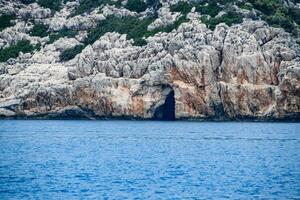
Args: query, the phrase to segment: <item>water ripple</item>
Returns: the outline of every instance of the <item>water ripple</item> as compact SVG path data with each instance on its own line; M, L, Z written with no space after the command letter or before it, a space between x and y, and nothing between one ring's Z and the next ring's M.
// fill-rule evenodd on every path
M174 199L300 199L300 124L284 123L208 123L186 122L150 122L128 121L0 121L0 199Z

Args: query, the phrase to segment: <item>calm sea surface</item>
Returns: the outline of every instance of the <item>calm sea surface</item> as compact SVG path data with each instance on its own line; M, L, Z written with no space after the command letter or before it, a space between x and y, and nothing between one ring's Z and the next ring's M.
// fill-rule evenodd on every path
M0 199L140 199L287 199L300 199L300 124L292 123L228 123L180 122L128 121L2 121L0 123Z

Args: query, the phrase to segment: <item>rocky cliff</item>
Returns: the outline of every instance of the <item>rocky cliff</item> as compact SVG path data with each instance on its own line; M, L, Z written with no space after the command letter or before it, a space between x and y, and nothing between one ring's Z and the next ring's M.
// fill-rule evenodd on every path
M84 1L60 1L59 9L49 8L40 1L2 1L0 11L2 17L11 16L7 27L0 29L0 56L2 60L0 66L0 118L91 118L186 119L221 120L234 119L273 120L289 120L298 121L300 117L300 47L297 32L299 27L297 21L293 21L294 28L291 32L284 27L273 27L264 16L263 10L255 8L255 2L241 5L232 2L215 4L220 10L215 14L208 13L204 19L205 8L211 5L203 1L191 2L167 1L153 2L150 7L147 1L141 3L140 8L130 7L130 1L102 1L96 5L82 8ZM285 1L285 6L300 11L300 4L296 1ZM232 16L232 12L241 17L240 21L229 22L221 20ZM115 23L115 19L131 19L130 24L123 27L121 23ZM147 18L151 19L144 29L144 23ZM190 6L186 12L183 8L186 4ZM126 26L131 27L126 33ZM135 37L140 34L140 38Z

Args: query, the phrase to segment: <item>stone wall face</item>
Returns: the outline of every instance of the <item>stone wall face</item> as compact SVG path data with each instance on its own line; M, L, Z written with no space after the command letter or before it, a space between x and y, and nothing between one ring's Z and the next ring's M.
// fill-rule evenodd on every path
M147 39L147 45L141 47L133 45L133 41L118 33L108 33L101 37L93 44L88 46L78 55L73 59L67 62L59 62L58 57L60 49L78 43L74 38L67 38L61 39L30 55L22 55L16 60L0 63L0 116L6 118L126 118L149 119L162 119L164 106L168 106L166 99L170 92L174 92L175 106L170 111L174 109L176 119L199 119L216 120L239 119L266 120L300 120L300 47L291 35L280 29L269 27L265 22L248 20L240 24L229 27L224 24L218 24L214 31L209 30L200 20L192 19L169 33L159 33Z

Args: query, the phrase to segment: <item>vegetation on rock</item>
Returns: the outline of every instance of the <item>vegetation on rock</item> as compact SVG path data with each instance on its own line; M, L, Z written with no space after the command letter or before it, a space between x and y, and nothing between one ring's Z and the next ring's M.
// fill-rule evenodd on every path
M159 32L170 32L174 29L178 28L180 24L187 21L186 16L182 16L177 19L174 23L167 26L156 29L152 31L148 31L147 28L155 19L150 17L142 19L139 19L136 17L129 16L120 18L115 16L109 16L104 20L99 22L97 26L89 31L86 39L83 46L79 48L77 46L71 49L64 50L62 57L62 61L66 61L66 60L74 58L76 54L80 53L83 48L88 45L93 43L106 33L111 32L117 32L121 34L126 34L128 39L134 39L134 45L141 46L146 45L145 38L152 36Z
M48 26L42 23L37 23L39 24L35 24L31 30L30 33L31 36L45 37L48 36Z
M179 1L178 3L171 6L170 7L170 11L175 12L181 12L182 14L186 14L191 11L192 7L193 7L192 5L188 3L183 1Z
M17 42L17 44L9 46L9 47L2 49L0 49L0 62L4 62L11 58L17 58L20 52L27 53L31 52L34 50L39 48L39 45L33 46L35 45L30 44L30 41L26 40L22 40L22 41Z
M5 15L0 16L0 23L1 21L0 26L0 31L4 30L4 29L13 25L12 20L16 19L15 18L15 16L13 15L9 15L5 14Z
M176 4L171 7L171 11L176 12L180 12L184 15L187 14L194 6L196 12L200 12L203 16L201 19L202 22L206 24L212 29L218 24L223 22L230 26L233 24L242 22L243 15L234 11L230 6L235 5L243 9L250 10L254 9L258 11L258 16L267 22L271 26L284 28L288 32L292 33L297 34L299 30L300 20L300 8L294 7L287 7L284 0L251 0L247 1L233 0L232 1L226 0L205 0L200 3L195 3L194 1L188 2L180 1ZM217 16L220 11L224 11L227 13L219 17ZM295 3L299 3L299 0L291 0Z
M276 27L280 27L291 33L298 34L300 21L300 9L296 7L288 7L285 0L251 0L247 1L243 0L206 0L198 1L194 0L186 1L180 1L170 7L170 12L180 12L181 14L174 23L157 28L151 31L146 28L156 19L157 15L156 11L161 5L159 0L128 0L125 5L119 0L79 0L79 4L70 16L80 15L84 13L89 12L98 7L100 8L106 5L114 5L117 7L123 7L131 11L140 13L144 11L148 8L153 11L154 15L147 14L141 18L134 16L128 16L118 17L113 15L108 17L104 20L100 21L97 26L88 31L88 35L82 45L78 45L73 48L65 50L61 56L61 60L64 61L74 58L79 53L88 45L93 43L107 32L116 32L127 35L127 39L132 39L135 45L142 46L146 44L146 38L160 32L170 32L178 27L183 23L188 21L187 15L194 7L196 12L200 13L203 16L199 19L209 27L207 28L214 29L220 23L224 23L229 26L243 22L244 12L255 10L255 16L264 20L270 25ZM52 43L62 37L74 37L79 33L65 28L57 32L49 32L47 25L40 23L35 25L30 32L30 36L35 36L44 37L49 35L49 39L48 44ZM60 10L62 4L72 0L21 0L21 2L27 4L35 2L44 7L54 10ZM11 25L10 22L13 17L6 16L2 16L5 22L1 24L0 30ZM290 0L294 3L299 3L299 0ZM236 6L244 10L239 11Z
M61 9L62 0L38 0L37 2L40 6L51 9L51 10L58 11Z
M80 53L83 48L88 45L93 43L107 32L117 32L121 34L127 34L127 39L133 39L136 45L142 45L146 44L143 38L145 36L149 33L147 30L148 25L154 20L151 18L146 18L140 21L138 18L129 16L120 18L115 16L109 16L104 20L99 22L98 25L89 31L86 39L84 45L78 46L73 47L75 48L68 49L63 52L61 56L61 60L64 61L74 58L76 54Z
M202 16L201 19L202 23L205 23L210 29L214 30L217 24L218 25L220 23L224 23L228 25L229 26L243 22L243 17L238 14L239 13L233 12L229 12L219 17L211 18L210 18L206 15Z
M82 45L76 45L75 47L64 50L60 55L60 60L63 61L67 61L73 59L77 54L81 53L81 52L84 48L84 46Z
M235 12L231 11L226 14L225 14L220 17L216 17L218 14L222 9L220 5L225 4L228 2L226 1L221 1L219 2L215 0L211 1L206 1L200 4L201 3L191 3L180 1L176 4L170 7L171 12L180 12L184 15L183 16L181 20L184 20L184 18L191 10L194 6L196 12L200 12L203 16L202 15L201 21L206 24L209 28L214 29L216 25L223 22L230 26L235 23L241 23L242 21L242 17L238 14Z
M22 2L20 3L26 4L37 3L41 6L45 8L48 8L54 11L58 11L60 10L62 6L62 2L64 1L61 0L19 0Z
M249 1L253 6L255 9L261 12L261 17L266 21L272 26L277 27L281 27L285 29L286 31L291 32L296 34L297 30L297 25L299 28L300 22L300 8L290 8L286 7L283 0L249 0ZM300 3L298 2L300 1L296 0L294 1Z
M49 35L49 39L48 44L51 44L57 40L63 37L67 37L70 38L74 37L79 33L76 31L65 28L61 29L60 31L52 33Z
M125 8L127 8L129 10L137 12L141 12L146 10L147 8L147 4L142 0L128 0L126 5Z
M36 0L20 0L20 2L26 5L29 4L36 2Z
M142 40L144 36L148 34L147 28L149 24L153 22L153 18L146 18L141 20L136 17L130 17L132 16L124 17L120 18L115 16L109 16L104 20L99 22L97 26L88 33L88 36L85 42L87 44L91 44L93 43L99 38L103 35L108 32L117 32L121 34L127 34L127 39L133 39L134 41L138 41Z
M80 3L79 6L77 6L75 10L71 15L72 16L80 15L86 12L89 12L95 8L103 6L108 4L111 5L120 5L120 1L115 2L111 0L80 0L79 3Z

